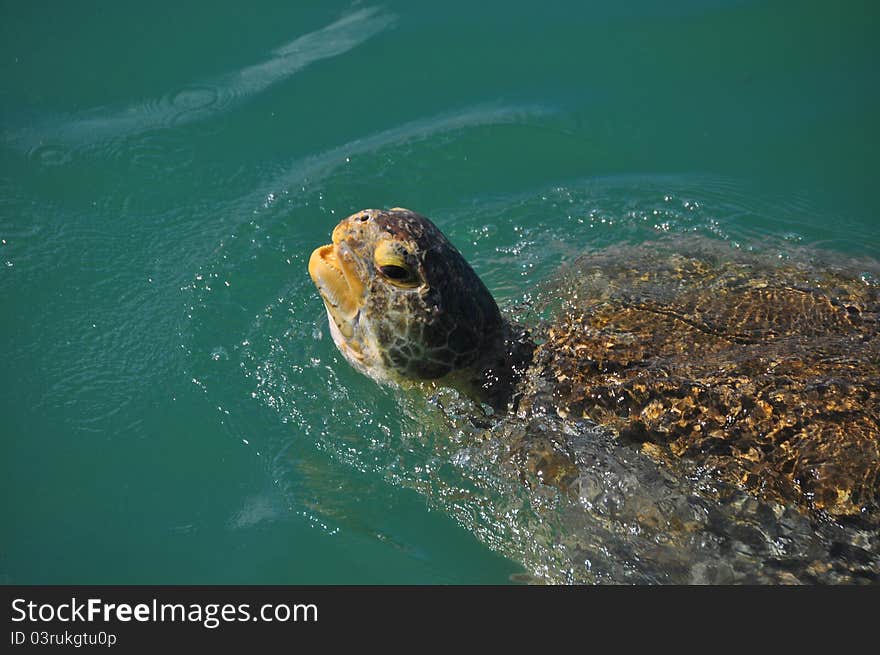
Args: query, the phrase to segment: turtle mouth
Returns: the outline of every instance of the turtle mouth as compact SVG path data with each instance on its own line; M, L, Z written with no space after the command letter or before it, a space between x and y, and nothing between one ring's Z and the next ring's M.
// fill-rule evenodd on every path
M308 271L321 296L331 320L341 335L348 339L352 339L364 301L364 286L358 274L356 265L350 249L340 238L338 231L334 231L333 238L334 243L322 246L313 251L309 260Z

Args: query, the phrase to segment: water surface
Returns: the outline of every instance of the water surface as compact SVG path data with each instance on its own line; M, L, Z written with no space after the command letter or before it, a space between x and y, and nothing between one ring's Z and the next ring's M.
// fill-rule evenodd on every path
M476 529L481 517L457 515L415 480L430 479L431 465L412 476L419 437L398 395L356 375L337 354L326 330L324 312L305 271L308 255L339 219L363 207L406 206L432 217L468 258L504 307L513 310L559 267L586 250L692 231L747 248L767 243L821 247L843 258L880 256L875 155L880 111L874 5L868 3L718 2L560 3L538 9L525 3L446 3L432 7L403 3L169 3L3 3L0 35L0 337L2 347L0 581L7 583L506 583L524 567L502 555L505 536Z

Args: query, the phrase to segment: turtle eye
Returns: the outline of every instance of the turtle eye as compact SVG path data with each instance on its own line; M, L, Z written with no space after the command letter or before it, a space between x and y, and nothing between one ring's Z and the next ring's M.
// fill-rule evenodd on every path
M383 276L391 280L402 281L408 279L410 275L409 271L404 267L391 264L379 266L379 269Z
M418 286L418 281L416 276L408 267L401 263L377 263L377 268L381 276L396 286L408 288Z
M396 286L408 288L416 287L419 283L418 276L407 261L407 252L398 244L391 242L382 242L377 248L374 254L374 260L377 271L384 279Z

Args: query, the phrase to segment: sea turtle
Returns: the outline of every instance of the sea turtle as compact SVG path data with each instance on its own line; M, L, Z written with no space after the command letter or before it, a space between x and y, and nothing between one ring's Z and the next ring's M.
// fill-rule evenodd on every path
M334 343L353 367L378 381L408 387L451 387L476 400L496 415L523 422L547 415L564 422L592 421L607 426L618 441L673 469L684 461L710 471L720 483L763 499L795 507L813 518L876 528L880 523L880 290L872 279L796 261L775 261L701 241L621 247L583 256L558 278L554 318L526 329L504 318L488 290L457 250L430 220L408 209L363 210L339 222L329 243L311 254L308 270L325 304ZM533 432L510 450L523 470L564 491L577 485L584 463L573 456L571 444Z

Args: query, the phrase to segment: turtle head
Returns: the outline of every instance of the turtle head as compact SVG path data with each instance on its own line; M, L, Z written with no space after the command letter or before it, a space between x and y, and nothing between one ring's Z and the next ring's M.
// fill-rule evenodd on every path
M430 220L412 211L396 208L389 210L363 210L341 221L333 230L332 243L318 248L311 254L308 269L327 310L331 334L339 350L355 368L378 381L410 386L414 383L444 379L456 386L455 380L479 377L485 373L487 353L496 351L505 334L505 323L493 298L482 282L457 250Z

